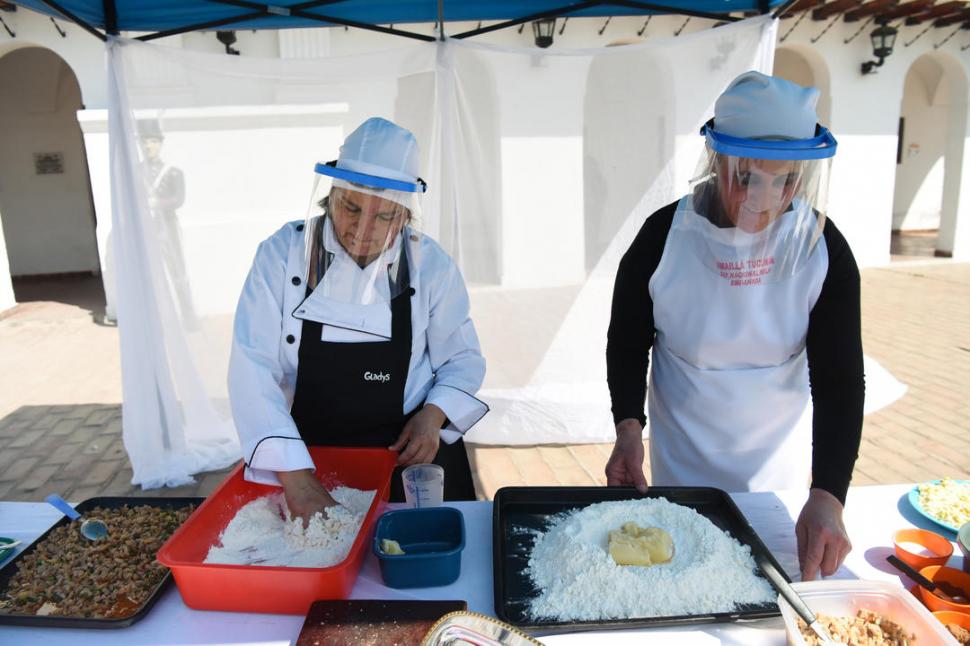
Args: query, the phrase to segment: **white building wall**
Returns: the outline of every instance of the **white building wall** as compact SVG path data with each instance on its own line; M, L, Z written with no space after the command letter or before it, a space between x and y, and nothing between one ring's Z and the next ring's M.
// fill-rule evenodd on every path
M895 52L876 73L862 77L859 67L863 61L871 59L870 26L853 38L862 23L844 24L841 20L821 35L828 23L805 19L785 38L784 47L814 51L813 72L818 75L819 66L828 75L829 91L819 104L820 117L828 120L841 145L834 161L828 213L848 238L861 267L884 264L889 261L889 235L894 223L893 204L895 195L897 131L905 76L912 62L944 39L950 30L932 29L908 48L903 44L916 36L925 26L901 28ZM15 40L0 31L0 52L29 43L51 48L65 58L77 72L85 105L89 108L105 108L104 44L78 28L60 21L69 36L61 39L47 18L21 9L4 17L17 33ZM326 51L337 56L392 47L401 42L397 37L355 29L329 28L326 39L313 38L311 29L288 32L239 30L234 46L248 56L310 56ZM643 18L614 18L604 29L605 19L570 19L562 34L556 33L554 47L592 47L635 36L645 23ZM684 27L684 17L654 17L641 36L645 38L672 36L679 28L685 33L711 28L712 21L694 18ZM961 198L959 189L949 200L958 216L951 236L957 251L970 246L966 231L970 201ZM212 32L181 35L158 42L212 52L225 51ZM528 24L520 34L515 27L478 37L479 41L513 45L531 45L532 35ZM937 49L953 57L965 71L970 54L961 51L962 39L954 38ZM104 137L89 136L86 142L91 163L103 163L107 158ZM690 176L695 156L678 154L674 174L678 181ZM94 187L95 203L101 223L108 220L101 189ZM502 186L502 204L518 204L514 184ZM447 23L449 35L477 27L476 23ZM508 242L510 233L504 229L512 224L507 213L499 227L502 239ZM431 34L431 25L411 25L404 28ZM778 34L786 35L795 20L782 21ZM582 217L575 220L576 236L584 236ZM107 173L91 168L92 180L105 177ZM961 168L952 168L951 177L968 172ZM923 188L928 203L935 189ZM504 257L502 262L507 269L516 264ZM502 147L521 143L502 142Z
M949 86L949 106L945 128L947 132L945 145L944 184L939 233L936 246L936 254L962 260L970 260L970 158L967 154L967 148L970 143L970 109L967 102L970 95L970 80L963 62L948 53L933 54L945 68Z
M14 276L94 271L99 269L94 236L94 219L88 186L87 162L75 113L82 100L72 70L50 50L39 48L22 48L0 57L0 87L11 90L0 93L0 141L4 142L0 155L0 207L4 215L3 223L10 274ZM38 155L59 155L61 173L41 173L35 166Z
M0 313L14 306L16 302L9 271L9 263L6 248L6 243L3 234L2 224L3 216L0 212Z
M185 179L185 203L177 211L186 266L195 278L192 285L196 312L202 315L233 310L242 285L234 282L246 274L258 244L286 222L305 218L309 172L317 158L307 154L306 140L315 142L315 148L336 150L346 134L339 124L347 105L334 104L296 108L286 112L246 108L186 108L166 111L164 122L165 138L161 154L166 163L182 171ZM98 151L91 158L95 203L100 212L110 213L110 184L107 175L107 110L88 110L78 114L89 150ZM110 218L99 220L98 236L105 273L107 315L113 319L115 312ZM239 190L240 186L272 185L279 190L253 193ZM213 245L218 243L220 263L211 262ZM260 155L252 151L273 149L273 155ZM278 195L289 196L289 201L276 201Z
M862 24L839 22L821 36L828 23L806 19L789 35L784 44L810 47L821 56L830 75L832 103L831 129L839 141L839 150L833 162L828 213L846 236L860 266L882 265L889 262L889 241L892 228L898 122L901 113L905 75L915 60L927 52L947 53L965 73L970 55L959 50L964 40L956 37L940 45L953 29L931 29L908 47L905 45L925 29L926 25L901 27L894 52L875 73L863 76L860 69L861 63L872 58L869 26L853 38ZM779 33L785 35L794 22L790 19L782 22ZM957 247L970 247L970 239L963 237L955 241ZM960 212L960 222L970 219L970 213Z
M944 158L949 106L949 86L942 66L930 56L923 56L913 64L906 76L901 112L904 124L900 161L897 168L894 197L893 230L935 229L939 227L944 183Z
M502 231L503 266L502 285L510 287L534 288L581 284L585 277L582 207L583 201L583 184L581 176L576 176L576 170L582 167L582 140L578 137L505 137L502 143L503 226ZM546 255L551 252L557 254L557 263L549 263ZM547 172L535 173L536 168L542 168Z
M58 26L67 34L61 37L49 18L19 7L16 12L3 14L4 21L16 34L15 38L10 37L4 30L0 30L0 56L16 49L24 47L42 47L53 51L71 67L77 77L81 90L83 104L88 107L106 107L106 57L104 43L84 30L65 20L56 21Z

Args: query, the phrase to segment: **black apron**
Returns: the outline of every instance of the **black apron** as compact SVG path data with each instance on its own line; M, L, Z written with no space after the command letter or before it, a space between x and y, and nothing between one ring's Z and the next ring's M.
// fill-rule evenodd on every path
M304 319L299 350L295 393L291 414L304 441L309 446L350 446L387 447L395 442L409 419L422 408L423 404L409 413L404 413L404 392L410 364L412 335L411 298L416 290L407 286L391 301L392 335L390 341L377 342L343 343L322 341L322 323ZM475 491L464 442L460 439L449 445L442 441L433 463L445 469L444 500L476 500ZM390 502L401 502L405 500L401 475L402 467L397 467L392 474ZM410 284L406 254L402 248L400 278L403 285Z

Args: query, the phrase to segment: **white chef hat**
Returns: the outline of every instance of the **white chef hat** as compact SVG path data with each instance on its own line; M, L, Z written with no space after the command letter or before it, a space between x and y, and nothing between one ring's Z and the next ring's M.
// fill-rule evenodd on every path
M340 149L336 167L358 173L416 184L419 175L419 150L416 138L410 131L380 117L373 117L368 119L349 135Z
M739 75L716 100L713 129L718 133L745 139L808 139L815 136L817 121L816 106L820 92L814 87L806 88L787 80L752 71Z

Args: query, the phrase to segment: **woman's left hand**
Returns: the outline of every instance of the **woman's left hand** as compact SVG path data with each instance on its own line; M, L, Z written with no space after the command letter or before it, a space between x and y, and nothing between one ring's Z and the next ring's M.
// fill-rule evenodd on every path
M428 404L408 421L397 440L389 449L400 452L397 463L402 466L432 462L437 453L440 441L440 430L446 419L444 412L434 404Z
M801 571L801 580L806 581L815 579L820 570L823 576L832 576L852 549L842 518L843 506L831 493L821 489L811 489L808 500L802 510L796 524L796 532L797 548Z

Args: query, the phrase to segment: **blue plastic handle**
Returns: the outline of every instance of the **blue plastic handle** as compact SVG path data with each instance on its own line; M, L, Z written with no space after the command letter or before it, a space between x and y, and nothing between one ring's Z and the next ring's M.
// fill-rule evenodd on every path
M45 499L46 502L50 504L72 520L77 520L82 516L77 512L62 498L56 494L50 494Z

